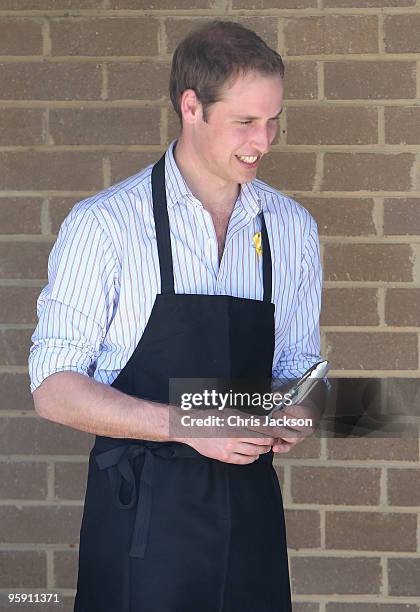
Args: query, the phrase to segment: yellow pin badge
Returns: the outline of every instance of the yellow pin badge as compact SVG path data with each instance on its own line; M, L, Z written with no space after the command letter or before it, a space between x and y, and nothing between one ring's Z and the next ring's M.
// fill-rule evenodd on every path
M261 256L263 252L262 245L262 241L261 232L258 232L254 234L253 238L253 242L256 252L258 256Z

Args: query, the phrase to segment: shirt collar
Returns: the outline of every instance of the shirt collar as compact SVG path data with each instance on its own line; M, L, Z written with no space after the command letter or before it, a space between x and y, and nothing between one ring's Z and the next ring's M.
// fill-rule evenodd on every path
M192 193L181 173L175 160L173 153L174 146L178 140L174 139L170 144L165 155L165 174L167 201L168 208L171 208L180 202L185 201L192 206L202 208L202 205ZM262 209L261 200L253 181L242 184L238 199L243 206L246 212L252 217L257 215Z

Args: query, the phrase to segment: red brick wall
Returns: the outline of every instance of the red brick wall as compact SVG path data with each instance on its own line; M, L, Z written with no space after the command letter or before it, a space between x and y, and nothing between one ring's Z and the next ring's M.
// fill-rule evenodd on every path
M285 112L281 115L279 135L260 176L304 204L317 219L321 236L325 283L322 319L324 353L333 361L333 374L419 377L420 301L418 247L420 232L420 0L154 0L0 0L0 430L0 610L8 610L8 591L59 592L62 604L41 609L71 611L76 578L77 547L86 474L86 459L93 437L39 419L33 411L26 368L30 337L36 323L35 301L46 281L47 257L63 219L76 201L133 173L156 159L177 132L177 118L170 107L167 85L171 55L178 41L197 23L218 16L235 19L256 30L283 55L286 65ZM276 460L286 506L290 565L296 612L413 612L418 609L420 533L420 469L418 437L339 439L313 437Z

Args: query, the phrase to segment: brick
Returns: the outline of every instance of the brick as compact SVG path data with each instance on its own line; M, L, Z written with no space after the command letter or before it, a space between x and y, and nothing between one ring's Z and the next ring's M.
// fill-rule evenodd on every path
M0 55L20 56L21 55L41 55L43 47L42 40L42 22L26 19L0 18Z
M356 468L291 466L291 486L293 503L353 505L373 505L379 503L380 487L380 470L375 468Z
M420 144L420 107L391 107L385 109L385 139L386 143L395 144Z
M377 290L369 288L324 288L323 292L321 316L320 322L322 326L358 326L379 325L378 304Z
M24 197L0 197L0 234L37 234L41 233L41 215L42 199L38 198Z
M315 603L299 602L295 602L294 600L293 605L293 612L319 612L319 604Z
M44 499L47 493L46 468L46 464L37 462L4 462L0 461L0 496L2 500L7 499Z
M2 278L23 278L27 279L36 278L41 279L46 277L48 256L52 246L51 243L29 242L2 242L0 245L0 260L1 262L0 271Z
M74 499L79 500L84 499L87 479L88 467L87 462L74 463L72 462L57 462L55 465L55 496L61 499Z
M374 208L374 203L372 199L356 198L342 198L335 196L330 198L300 197L299 202L310 212L317 222L319 234L330 236L368 236L377 234L373 218Z
M76 589L77 583L78 559L78 555L76 551L54 551L54 585L59 588Z
M367 153L326 153L324 159L324 175L321 189L327 191L406 191L412 189L411 170L415 163L415 156L409 153L393 154Z
M201 9L212 9L214 5L213 0L110 0L110 8L115 9L157 10L169 9L173 10L178 9L184 10Z
M167 44L167 51L169 54L173 53L176 47L190 32L199 28L208 22L213 20L214 16L207 18L167 18L165 21ZM224 17L224 20L236 22L256 32L264 41L269 46L275 49L277 48L278 19L274 17L242 17L228 18Z
M420 288L390 288L386 290L385 313L385 320L387 325L400 326L420 326Z
M115 183L139 172L152 163L156 163L163 153L163 151L157 151L155 152L137 152L133 153L129 152L121 152L109 154L108 157L111 163L111 183Z
M0 286L0 319L3 324L37 324L36 308L36 304L40 291L38 287L1 286Z
M157 55L159 51L158 46L158 33L159 21L153 17L109 18L93 18L50 19L51 35L51 55L81 55L94 56L121 55L125 56L132 55Z
M43 144L43 119L44 111L40 109L2 108L0 111L0 146L37 145Z
M148 16L149 17L123 18L81 18L61 20L50 19L52 55L111 56L150 55L152 56L158 54L158 20Z
M0 420L0 432L2 432L2 454L33 454L40 455L45 454L76 455L89 453L93 443L92 435L37 417L21 417L9 418L5 417Z
M297 152L284 153L273 152L264 157L261 163L259 178L274 187L282 191L293 190L312 190L315 176L316 153Z
M390 198L384 200L384 235L416 235L420 234L420 198Z
M70 212L76 203L76 198L72 197L65 197L61 198L57 197L51 197L49 200L49 206L51 226L51 230L52 234L57 234L65 218Z
M418 612L418 607L414 604L406 604L366 603L341 603L336 602L332 603L327 603L326 608L326 612Z
M327 549L360 550L401 551L412 552L416 550L416 540L417 518L415 514L409 514L369 512L330 512L326 511L326 538L325 545Z
M349 332L337 333L326 333L327 357L333 364L333 369L368 370L404 370L417 369L418 363L417 338L416 334L402 333L384 333L380 332L370 333L353 333Z
M319 557L311 556L291 558L291 581L293 593L310 595L321 594L379 594L381 582L381 567L379 558L354 557L350 558L336 557Z
M284 471L284 467L280 466L274 465L274 467L278 481L279 481L280 489L282 490L284 486L284 482L285 476Z
M126 62L112 63L108 64L108 97L112 100L148 100L169 99L169 88L170 66L168 63L159 61L150 62L146 61L137 62Z
M331 281L381 281L390 282L409 281L413 280L413 267L411 246L407 244L329 244L325 245L324 268L325 279Z
M376 143L378 139L378 122L376 109L357 107L352 108L328 106L318 107L312 105L307 107L287 107L287 144L310 144L317 145L326 144L369 144Z
M8 506L2 505L0 509L0 543L31 543L35 544L70 543L74 544L78 543L81 520L83 508L79 506L67 506L63 505L57 506Z
M376 416L382 412L382 404L381 397L383 386L381 379L372 377L348 378L332 378L332 391L329 397L327 415L332 418L330 429L336 436L347 435L359 436L368 435L379 435L383 425Z
M386 414L410 416L418 417L418 407L420 403L420 378L409 378L403 377L401 378L395 378L387 379L386 384L386 395L384 399L384 410ZM414 436L417 436L416 427L410 429Z
M30 382L28 374L8 373L0 373L0 389L7 389L7 393L0 394L0 410L33 410L33 400L30 391Z
M318 95L317 74L317 67L316 62L306 61L291 61L285 60L284 93L284 100L307 99L311 100L316 99Z
M416 597L420 596L420 583L419 579L420 571L420 557L407 559L402 558L388 559L388 574L389 594L393 596L409 596Z
M0 63L0 82L2 83L0 99L32 100L87 100L100 99L101 93L102 74L100 65L92 63L62 62L48 62L44 60L39 62Z
M54 109L50 111L50 134L54 145L91 145L95 144L142 145L160 144L160 110L152 108L115 108L101 109L82 108L78 109Z
M93 191L103 188L102 165L102 155L96 152L62 151L48 150L50 151L17 151L0 153L0 189L7 190L60 190Z
M416 97L416 67L414 62L408 61L359 61L355 62L345 61L325 62L325 97L332 100L371 99L408 99Z
M320 514L318 511L304 510L286 510L285 515L288 548L300 550L298 549L316 548L321 545L320 522Z
M406 469L387 469L388 479L387 487L388 493L388 503L392 505L403 506L420 506L420 469Z
M290 450L286 454L287 459L302 459L319 458L321 450L321 444L320 440L315 434L304 439L297 444ZM279 458L283 457L280 453Z
M0 551L0 588L8 589L23 588L30 586L34 588L41 588L46 586L46 556L44 551L3 551ZM8 606L0 609L5 610L10 608L10 603Z
M20 366L27 365L30 342L31 330L23 329L2 329L0 332L0 366Z
M278 1L279 0L232 0L232 8L241 10L246 9L256 10L261 9L294 9L317 8L317 0L282 0L280 7Z
M168 143L178 138L180 134L180 123L177 115L171 105L168 109L168 118L167 137Z
M375 438L351 438L347 439L327 439L327 454L329 459L338 460L359 460L363 461L367 460L384 462L389 461L413 461L415 462L419 460L419 449L418 440L414 439L389 438L385 439Z
M415 5L416 0L323 0L323 4L324 8L375 8L398 7L398 8Z
M44 11L50 9L54 10L65 9L98 9L98 0L42 0L42 10ZM40 10L40 0L2 0L1 6L2 10Z
M420 40L419 36L420 24L420 14L411 13L409 14L392 15L385 16L384 23L384 47L386 52L391 53L416 53L420 52Z
M172 55L179 43L191 32L202 27L207 23L214 19L210 17L206 18L200 17L202 18L168 18L164 20L166 34L167 46L167 53Z
M312 55L374 53L378 53L378 20L376 16L354 15L349 16L341 15L301 17L296 19L289 18L285 22L284 31L286 52L288 56L301 55Z

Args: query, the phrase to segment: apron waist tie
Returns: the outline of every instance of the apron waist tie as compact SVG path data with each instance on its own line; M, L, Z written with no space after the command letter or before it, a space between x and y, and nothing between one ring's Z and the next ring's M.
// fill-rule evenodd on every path
M129 556L137 558L144 558L146 550L151 514L153 475L155 454L168 459L176 457L194 458L202 456L190 447L181 448L179 453L174 448L161 443L152 443L150 446L141 442L132 444L122 444L97 454L95 458L100 470L107 469L113 500L116 507L125 510L132 509L137 502L135 519ZM135 476L131 462L135 457L145 453L145 458L141 474L138 495L137 490ZM124 479L131 487L130 499L127 503L123 503L120 498L121 483Z

